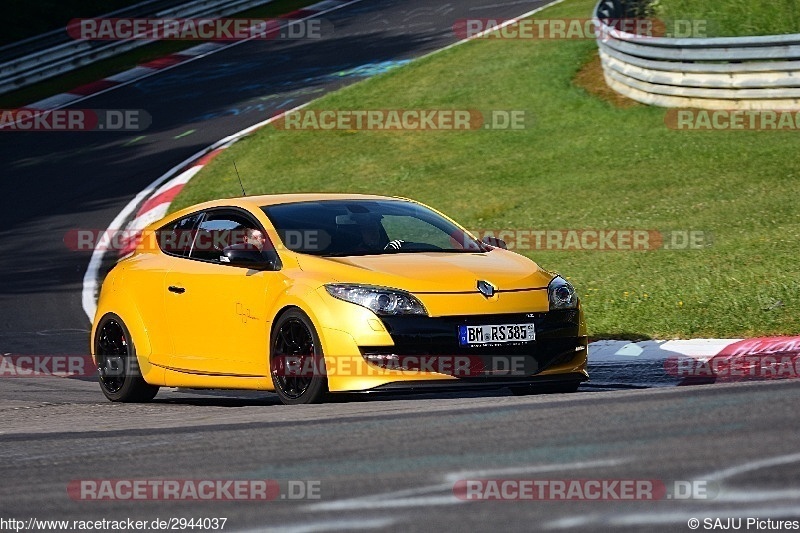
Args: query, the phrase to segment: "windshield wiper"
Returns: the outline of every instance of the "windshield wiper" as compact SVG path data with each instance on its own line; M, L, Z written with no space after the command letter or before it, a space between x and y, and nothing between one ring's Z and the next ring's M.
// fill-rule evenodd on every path
M433 253L481 253L485 250L451 249L401 249L395 253L424 253L428 252Z
M389 255L384 251L374 251L370 252L338 252L327 254L319 254L320 257L347 257L356 256L379 255Z
M388 250L361 252L338 252L327 254L319 254L320 257L336 258L337 257L356 257L372 255L393 255L405 253L484 253L488 250L480 249L473 250L463 249L401 249L397 250L393 249Z

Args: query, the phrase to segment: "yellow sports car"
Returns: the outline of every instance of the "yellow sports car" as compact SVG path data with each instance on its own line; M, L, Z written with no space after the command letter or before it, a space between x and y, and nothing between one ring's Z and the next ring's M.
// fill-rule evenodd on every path
M315 403L336 392L448 389L467 387L508 387L515 393L574 391L588 378L586 328L576 291L564 278L540 268L532 260L505 249L502 240L479 241L445 215L412 200L379 196L331 194L286 194L218 200L183 209L146 228L133 254L116 264L104 281L91 334L92 350L102 391L112 401L149 401L161 386L206 389L243 389L275 391L285 404Z

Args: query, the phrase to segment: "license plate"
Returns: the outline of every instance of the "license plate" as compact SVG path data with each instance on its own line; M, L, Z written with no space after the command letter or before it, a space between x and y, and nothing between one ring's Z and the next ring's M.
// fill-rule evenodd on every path
M529 342L535 340L534 324L512 324L478 325L474 326L466 325L459 325L459 342L460 346L480 345L500 343L508 343Z

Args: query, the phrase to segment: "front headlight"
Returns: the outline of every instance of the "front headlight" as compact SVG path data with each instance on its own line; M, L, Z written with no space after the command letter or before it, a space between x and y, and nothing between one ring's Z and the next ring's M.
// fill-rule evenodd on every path
M548 285L548 294L551 310L558 309L574 309L577 307L578 299L576 292L572 285L560 276L555 276Z
M369 309L378 315L427 315L425 308L419 300L411 294L403 291L379 287L353 284L328 284L324 286L328 293L333 297L365 307Z

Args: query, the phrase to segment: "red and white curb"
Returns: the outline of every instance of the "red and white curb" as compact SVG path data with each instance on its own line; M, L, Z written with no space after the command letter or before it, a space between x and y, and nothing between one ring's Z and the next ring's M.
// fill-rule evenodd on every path
M142 64L123 72L108 77L44 99L28 105L24 108L39 110L51 110L58 109L141 80L184 64L254 39L254 37L234 42L206 42L181 51ZM324 0L307 7L285 14L278 18L300 21L321 15L360 1L360 0Z
M590 371L593 384L612 384L647 387L660 386L677 386L702 382L727 382L772 379L800 379L800 336L784 336L743 339L704 339L630 342L624 341L598 341L590 344Z
M152 194L141 206L136 212L135 216L127 225L124 234L131 237L124 240L119 253L120 257L124 257L134 251L138 238L145 227L166 215L173 199L180 193L183 188L202 168L216 157L225 147L215 149L203 156L194 164L156 189Z

